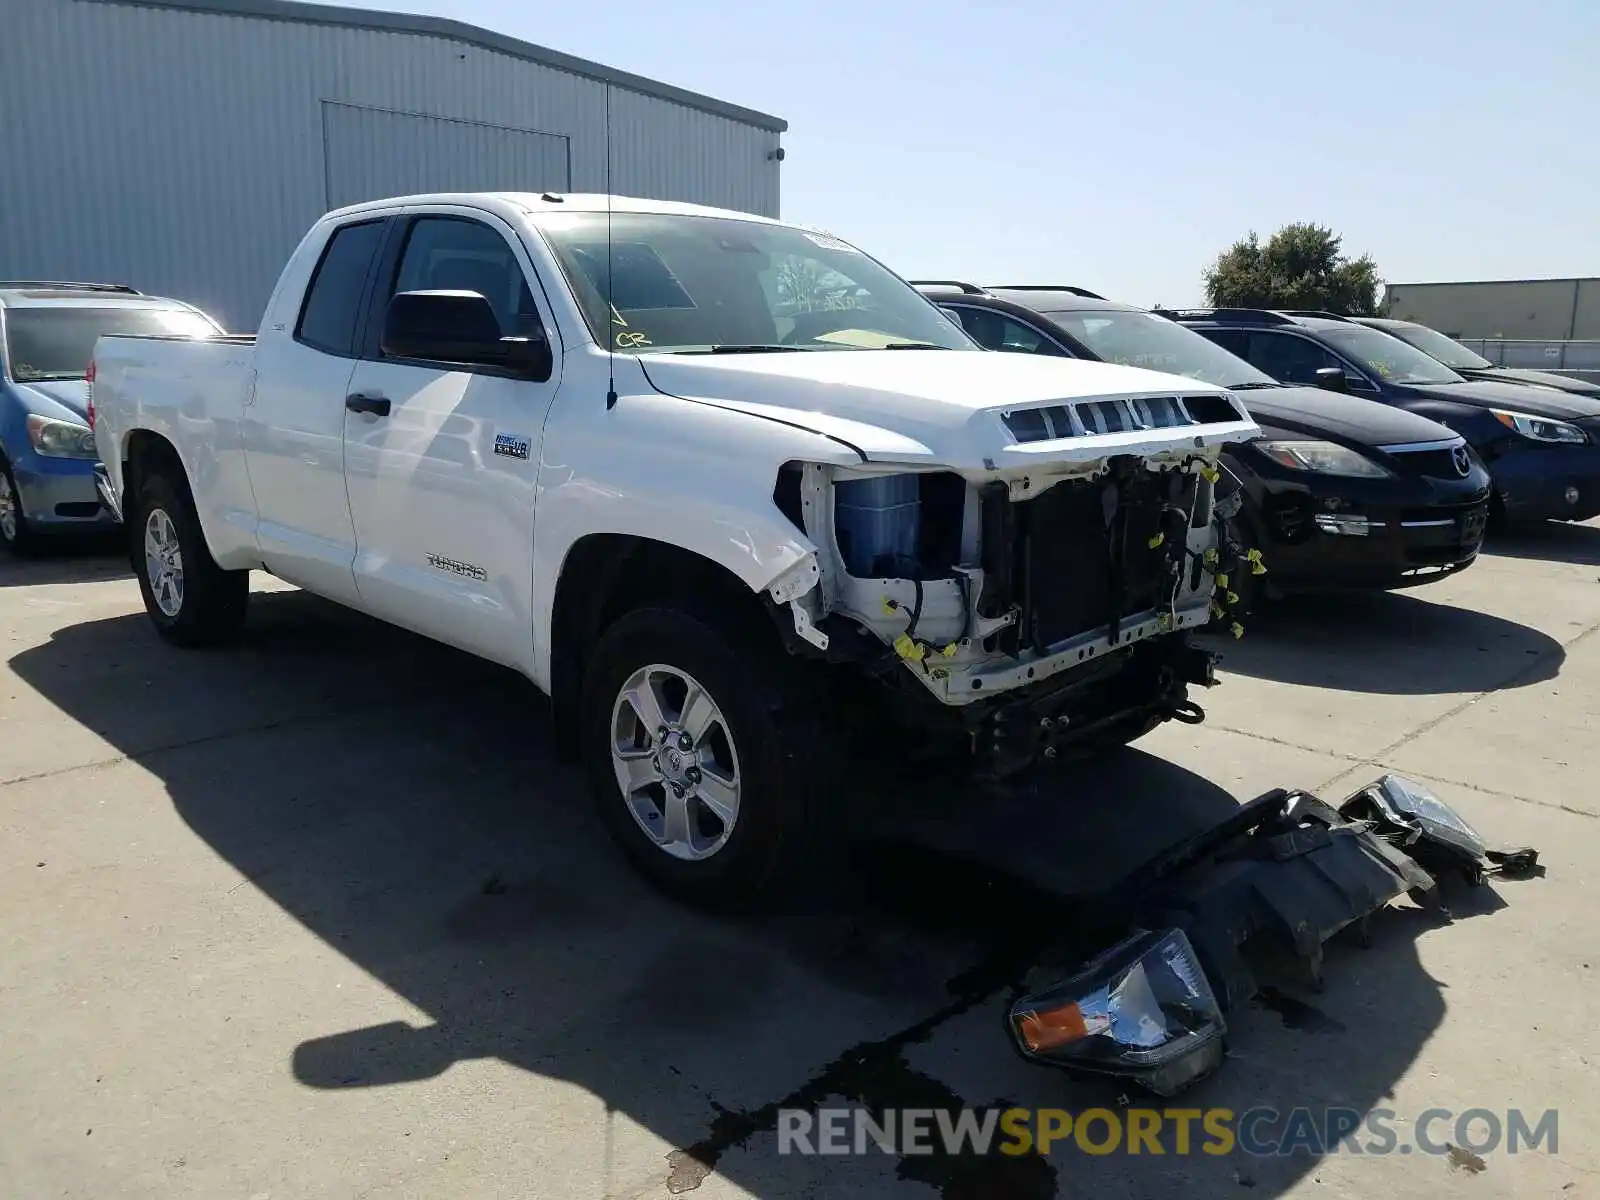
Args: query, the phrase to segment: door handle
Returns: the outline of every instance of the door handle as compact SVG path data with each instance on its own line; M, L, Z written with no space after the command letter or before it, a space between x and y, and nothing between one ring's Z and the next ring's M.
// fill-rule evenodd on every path
M353 393L346 396L345 407L352 412L373 414L379 416L389 416L391 409L391 401L386 397L357 393Z

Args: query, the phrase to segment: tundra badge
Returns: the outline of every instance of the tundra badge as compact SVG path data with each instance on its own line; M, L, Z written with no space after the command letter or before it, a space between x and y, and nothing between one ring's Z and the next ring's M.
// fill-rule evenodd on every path
M457 575L480 582L487 580L487 573L483 568L430 552L426 556L429 565L438 570Z

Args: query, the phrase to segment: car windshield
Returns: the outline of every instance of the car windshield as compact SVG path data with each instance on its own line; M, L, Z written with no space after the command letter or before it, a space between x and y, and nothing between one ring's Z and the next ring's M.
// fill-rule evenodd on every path
M811 351L919 347L973 350L980 348L927 298L866 254L835 238L790 227L737 219L673 214L617 213L607 213L544 214L537 223L579 298L588 327L602 346L609 326L615 350L634 353L793 350Z
M1271 377L1196 332L1157 314L1138 310L1086 309L1054 311L1046 314L1057 325L1104 361L1187 376L1196 380L1232 388L1256 385L1267 387L1278 386Z
M1387 382L1399 384L1449 384L1466 382L1451 369L1408 343L1371 327L1352 325L1346 327L1320 331L1333 346Z
M105 335L118 335L202 338L223 332L211 320L191 310L148 307L96 308L64 305L10 308L4 311L5 344L9 376L18 383L84 378L98 337Z
M1495 364L1448 336L1425 326L1406 324L1395 327L1388 327L1383 331L1401 339L1446 366L1456 371L1489 369Z

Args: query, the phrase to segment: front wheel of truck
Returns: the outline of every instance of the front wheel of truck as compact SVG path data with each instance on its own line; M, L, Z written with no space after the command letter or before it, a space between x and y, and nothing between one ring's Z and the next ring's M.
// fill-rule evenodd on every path
M824 814L836 796L832 783L837 758L821 706L802 684L796 663L753 633L731 637L714 616L676 608L652 607L629 612L604 631L585 675L580 713L584 750L594 798L606 828L644 875L662 890L687 903L727 910L769 904L824 847Z
M145 476L127 527L130 553L148 614L160 635L172 643L185 646L209 645L229 640L238 632L245 616L249 593L249 574L245 571L226 571L218 566L208 550L187 485L161 472Z

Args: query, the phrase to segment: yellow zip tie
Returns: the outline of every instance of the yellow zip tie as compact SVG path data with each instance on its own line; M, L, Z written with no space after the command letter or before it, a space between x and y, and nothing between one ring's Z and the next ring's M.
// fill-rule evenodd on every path
M1220 559L1216 548L1208 548L1203 555L1203 561L1206 565L1211 566L1216 565Z
M958 649L957 643L953 642L946 645L940 652L945 657L952 657L957 653Z
M1208 482L1215 483L1220 479L1220 471L1214 467L1204 465L1199 466L1199 472Z
M1261 550L1253 548L1247 552L1246 559L1252 564L1252 575L1258 575L1266 574L1267 570L1262 560Z
M1225 573L1218 573L1215 577L1216 585L1225 589L1228 585L1229 576Z
M1230 631L1235 639L1241 639L1244 631L1241 624L1234 622L1231 626Z
M1233 605L1239 603L1239 597L1237 593L1229 591L1226 596L1228 605Z
M1158 533L1148 540L1147 544L1150 549L1154 549L1160 547L1164 541L1164 533Z
M893 615L898 611L899 607L898 603L888 596L884 596L882 601L885 613L889 615Z

